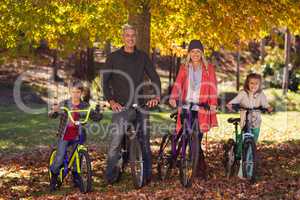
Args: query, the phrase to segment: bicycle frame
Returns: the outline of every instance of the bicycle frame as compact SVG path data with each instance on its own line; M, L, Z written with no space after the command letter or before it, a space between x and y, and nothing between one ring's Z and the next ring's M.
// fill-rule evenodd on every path
M174 135L176 137L173 137L172 146L172 154L176 160L180 152L182 157L185 158L186 142L185 138L187 135L191 135L192 134L191 119L192 121L191 111L189 110L186 111L188 112L187 115L187 122L184 122L184 124L184 128L183 126L182 131L178 136L175 132ZM178 141L178 148L176 148L177 144ZM183 119L183 121L185 121L186 119Z
M69 169L74 165L74 161L76 164L76 169L78 174L82 173L81 172L80 165L80 160L78 152L81 150L83 150L87 151L87 148L83 145L82 130L82 124L84 124L88 122L90 115L91 111L94 107L91 106L87 109L82 109L70 110L69 108L65 107L61 107L60 109L66 112L68 116L72 123L79 126L78 128L79 132L79 139L76 140L70 143L68 146L75 144L75 146L72 151L70 158L69 160L68 156L66 151L63 163L64 167L62 168L61 169L59 175L61 183L62 182L64 177L68 174ZM86 117L82 120L75 121L71 114L75 112L80 113L86 113ZM51 158L52 163L54 158Z
M178 136L175 131L173 134L172 145L171 144L172 152L172 157L176 160L181 150L182 155L180 155L184 158L185 158L186 142L185 138L187 135L191 135L193 132L193 128L191 124L192 118L192 108L194 105L198 106L199 110L201 108L207 109L205 110L210 110L210 108L208 104L200 104L188 102L185 102L185 104L189 106L189 109L185 109L187 113L187 118L185 114L183 121L184 123L183 122L182 134L181 132L178 138L176 137ZM178 141L178 148L176 148L177 144Z

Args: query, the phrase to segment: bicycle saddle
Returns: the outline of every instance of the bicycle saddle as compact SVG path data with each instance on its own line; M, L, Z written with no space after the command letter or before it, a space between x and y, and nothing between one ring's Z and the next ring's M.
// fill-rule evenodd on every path
M240 118L230 118L226 121L228 121L228 123L236 123L240 122Z

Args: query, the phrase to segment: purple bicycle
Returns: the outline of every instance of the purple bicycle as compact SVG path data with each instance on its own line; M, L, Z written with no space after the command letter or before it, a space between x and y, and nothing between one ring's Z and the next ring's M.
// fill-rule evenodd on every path
M163 136L159 151L158 160L157 171L158 169L158 175L161 180L165 180L169 178L173 169L179 167L180 176L180 180L181 184L185 187L190 187L196 174L197 166L199 158L199 134L198 123L193 123L197 116L194 115L193 108L204 109L209 110L210 108L208 104L184 103L182 107L183 112L180 118L183 125L179 133L168 133ZM177 112L175 112L170 115L170 118L174 119L175 123L177 122Z

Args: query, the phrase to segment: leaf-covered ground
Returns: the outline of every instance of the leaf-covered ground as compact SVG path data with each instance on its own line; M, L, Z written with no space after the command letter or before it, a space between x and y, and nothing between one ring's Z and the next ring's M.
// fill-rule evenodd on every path
M103 180L103 176L107 143L101 140L101 134L91 134L88 139L94 173L93 182L93 192L85 195L80 194L79 190L70 187L70 182L65 182L62 189L54 193L49 193L47 162L51 144L55 144L55 132L58 121L49 120L45 114L34 115L26 114L14 106L0 106L0 199L128 199L277 199L300 199L300 137L299 133L300 127L298 120L300 116L300 112L279 112L271 116L264 114L259 146L260 162L260 174L257 183L253 185L237 178L228 180L224 177L223 168L221 161L223 152L221 141L233 136L233 127L225 121L230 117L238 115L218 113L219 127L209 133L208 138L207 162L209 166L209 179L205 182L200 180L195 183L192 188L185 189L180 185L177 173L173 174L173 179L165 182L158 181L156 175L156 167L157 145L160 139L160 133L153 129L151 134L158 134L152 142L152 148L154 152L153 179L152 183L139 190L135 190L131 182L129 173L125 174L120 182L112 186L107 186ZM157 113L152 115L152 123L165 125L173 123L169 118L169 113ZM106 117L101 123L109 123L110 113L106 113Z
M138 191L133 188L129 174L125 174L120 181L120 182L112 186L106 185L103 179L103 175L105 164L105 154L99 150L96 146L90 146L90 153L93 161L92 164L94 173L93 182L93 192L84 195L80 193L78 189L73 189L70 185L70 180L67 179L60 191L53 193L49 193L47 167L48 154L50 149L46 148L40 148L27 153L12 154L7 156L1 156L0 161L0 199L18 199L22 198L27 199L300 199L300 141L292 141L284 143L270 144L264 143L259 145L260 166L259 169L259 178L256 184L251 185L245 181L238 178L228 179L224 177L223 169L221 161L223 152L221 143L214 142L210 142L207 152L207 160L209 167L209 177L208 181L197 180L191 188L186 189L181 186L178 179L178 174L174 173L172 179L165 182L158 181L156 175L156 163L153 164L154 172L153 182ZM153 141L151 146L155 146L157 141ZM154 162L157 154L154 151Z

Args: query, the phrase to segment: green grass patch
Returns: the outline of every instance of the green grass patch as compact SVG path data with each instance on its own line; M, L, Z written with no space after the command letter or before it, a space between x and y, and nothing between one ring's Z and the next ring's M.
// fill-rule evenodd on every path
M46 113L42 114L31 114L25 113L17 108L14 104L10 106L0 107L0 151L11 152L26 151L36 147L54 145L57 139L56 132L58 125L58 119L53 120L48 118ZM291 111L289 112L279 112L272 115L263 115L263 121L259 140L266 142L279 142L291 140L296 140L300 139L298 132L300 129L300 124L297 122L300 116L300 112ZM174 128L175 124L169 117L170 113L168 112L153 112L151 115L151 136L154 138L161 137L161 135L170 131ZM208 134L208 140L219 141L226 140L229 138L234 137L234 127L226 122L229 117L238 117L238 114L228 114L220 113L218 115L219 127L212 129ZM111 121L111 112L109 111L104 113L104 118L97 127L91 127L92 133L88 135L88 143L103 144L107 144L108 135L103 133L109 131L108 127Z

